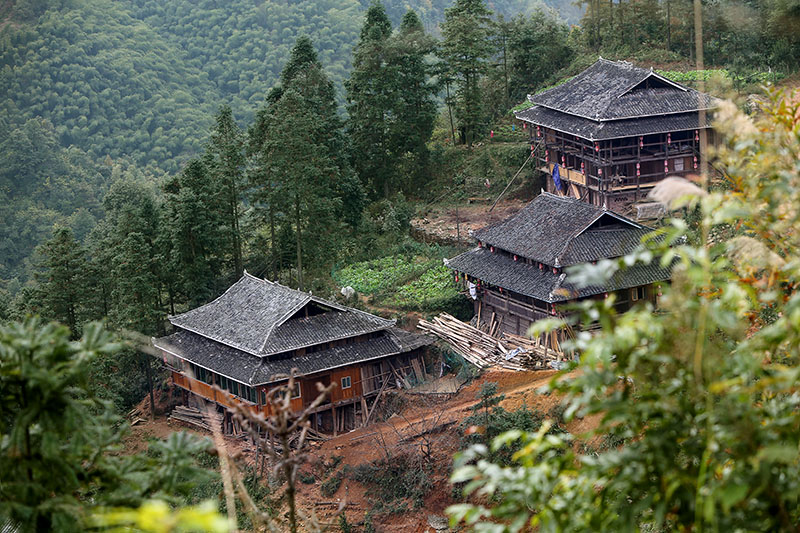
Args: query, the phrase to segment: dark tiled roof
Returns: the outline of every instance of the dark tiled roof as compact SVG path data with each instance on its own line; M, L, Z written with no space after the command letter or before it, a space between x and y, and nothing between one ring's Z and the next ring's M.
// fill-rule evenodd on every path
M170 321L174 326L197 333L202 336L253 355L260 356L392 327L395 322L319 299L309 294L252 276L246 273L222 295L212 302L177 316L170 317ZM334 311L304 319L288 319L312 301Z
M168 336L156 339L152 342L156 348L164 350L176 356L244 384L252 385L251 378L258 368L262 361L261 357L252 355L185 330L179 330Z
M716 101L709 96L666 79L650 70L640 68L623 61L609 61L601 58L586 70L563 84L534 96L532 100L534 104L591 120L602 121L687 112L711 108Z
M303 356L286 359L272 360L251 355L211 340L189 331L180 330L168 336L154 340L154 345L178 357L250 386L265 384L285 379L295 367L301 375L307 375L344 366L403 353L433 343L431 338L391 328L387 333L376 338L310 353Z
M395 342L391 335L383 335L376 338L357 343L349 344L307 354L303 356L275 361L266 361L259 368L253 378L253 384L263 384L285 379L295 367L300 374L307 375L356 363L360 363L401 353L401 349Z
M355 309L350 309L346 311L331 311L306 318L295 318L288 320L276 327L266 341L262 354L267 355L283 352L290 350L314 345L333 340L341 339L385 329L393 324L393 322Z
M423 335L406 331L396 327L394 327L389 330L390 334L402 353L408 352L419 348L433 344L434 340L433 338L427 335Z
M658 264L643 265L638 264L616 273L607 285L577 289L570 283L566 273L554 274L551 269L540 270L535 266L515 261L506 255L493 253L481 248L464 253L450 260L448 266L456 271L463 272L486 283L550 303L555 303L604 293L670 279L670 269L661 268Z
M521 262L517 262L505 255L493 253L483 248L474 250L463 253L449 260L447 266L456 271L465 273L486 283L500 287L547 302L557 301L551 293L558 283L559 275L553 273L551 269L540 270L535 266Z
M651 231L649 228L616 227L614 228L595 228L587 230L570 240L560 256L560 264L564 266L572 265L594 261L606 258L614 258L624 256L634 251L641 242L642 237Z
M623 255L633 250L628 244L646 232L644 227L622 216L574 198L558 196L548 193L542 193L520 211L505 220L474 232L473 236L487 245L496 247L525 258L529 258L547 265L560 267L565 265ZM585 232L604 216L620 230L601 234L610 242L604 242L594 253L590 246L604 240L590 234L574 243L575 238ZM617 255L605 255L608 251L625 250Z
M612 121L596 121L540 106L535 106L528 109L515 113L516 117L521 120L565 133L571 134L592 141L596 141L663 133L699 129L699 113L688 113L646 117L635 119ZM711 118L707 115L703 128L711 127Z

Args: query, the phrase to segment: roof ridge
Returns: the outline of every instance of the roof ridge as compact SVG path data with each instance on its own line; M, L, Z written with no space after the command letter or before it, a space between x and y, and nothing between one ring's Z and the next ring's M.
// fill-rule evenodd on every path
M207 305L209 305L215 302L220 299L233 289L234 287L244 279L245 275L249 277L254 279L258 279L244 271L243 277L241 277L216 298L208 302L207 303L184 312L177 315L169 315L167 317L171 324L175 325L172 320L173 318L177 318L188 314Z
M294 306L276 320L266 332L263 342L259 350L259 354L263 354L268 341L274 330L284 324L293 314L301 309L312 300L312 296L301 291L296 291L307 296L302 300L301 300ZM292 289L286 287L290 290L294 290Z

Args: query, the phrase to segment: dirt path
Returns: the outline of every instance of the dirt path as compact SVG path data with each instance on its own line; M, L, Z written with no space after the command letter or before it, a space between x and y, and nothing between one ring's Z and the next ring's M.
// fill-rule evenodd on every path
M556 396L538 394L537 390L549 383L556 371L518 372L499 369L490 369L454 394L415 394L403 391L390 394L381 402L394 402L403 406L388 419L338 436L322 443L315 444L309 449L306 463L300 469L300 478L313 476L313 484L297 483L299 505L309 511L313 509L318 516L332 518L338 503L346 500L346 515L350 523L359 524L373 504L375 495L367 488L345 476L338 490L331 497L321 494L321 483L334 472L371 462L382 457L395 457L403 453L419 453L425 445L430 446L435 471L432 475L433 488L427 496L421 509L372 518L377 530L388 533L433 531L428 526L428 515L443 516L445 508L454 502L448 479L453 454L462 447L461 421L470 415L482 385L489 382L497 382L499 393L506 397L500 405L507 409L516 409L523 405L546 414L559 402ZM210 435L179 423L170 423L164 414L153 420L144 420L133 427L125 442L127 452L132 453L144 450L149 440L164 438L174 431L187 431L203 436ZM228 452L251 464L254 459L246 442L238 439L227 438Z
M520 210L529 201L517 199L502 200L490 213L489 209L495 198L482 198L479 202L459 206L457 210L454 206L433 206L416 218L411 221L412 233L415 239L425 242L434 242L442 244L454 244L469 245L473 244L473 240L468 233L504 219Z

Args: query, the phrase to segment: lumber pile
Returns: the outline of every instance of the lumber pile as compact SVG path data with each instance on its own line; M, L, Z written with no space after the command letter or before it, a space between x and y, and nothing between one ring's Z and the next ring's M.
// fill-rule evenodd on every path
M206 414L197 409L191 407L181 406L180 405L175 407L170 416L170 420L176 420L196 426L206 430L210 432L211 428L209 425Z
M536 339L528 339L524 337L504 333L496 336L499 326L489 328L489 332L485 332L444 312L430 321L422 320L418 323L419 328L442 339L457 353L472 364L481 369L493 366L519 371L551 368L550 362L565 360L564 353L555 349L548 336L543 343Z

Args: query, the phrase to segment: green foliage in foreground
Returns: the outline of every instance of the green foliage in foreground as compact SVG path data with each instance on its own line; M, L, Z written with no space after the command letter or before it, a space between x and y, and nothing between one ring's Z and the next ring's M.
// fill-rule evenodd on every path
M541 531L794 531L800 518L800 395L795 388L800 376L800 234L796 231L800 224L800 123L797 106L790 110L776 95L766 111L767 119L758 127L727 103L717 113L720 130L729 137L720 150L729 188L707 193L697 187L695 196L687 198L682 191L663 190L673 209L688 202L700 210L699 243L682 240L690 228L677 218L663 232L663 242L622 261L606 261L582 272L586 283L596 282L633 261L676 261L671 287L660 298L661 313L655 315L649 304L639 305L621 316L613 313L613 298L583 305L583 320L596 321L603 327L596 336L579 335L575 344L583 355L577 373L554 380L553 387L567 395L566 417L597 414L601 421L588 437L613 434L618 443L583 455L567 436L550 434L548 421L535 433L514 430L498 437L490 444L494 452L514 443L522 448L513 455L514 465L504 467L491 462L486 445L475 445L459 457L453 481L465 484L465 492L503 501L497 505L459 505L449 508L453 521L464 521L477 531L519 531L531 526ZM716 244L707 243L711 231L717 235Z
M35 318L22 323L12 323L0 326L0 469L3 478L0 484L0 522L8 520L21 531L81 531L90 515L104 508L135 507L153 498L175 504L184 502L195 485L209 481L214 475L196 465L194 457L208 448L208 443L183 433L174 433L166 441L153 443L147 454L129 456L118 454L124 427L108 405L92 396L88 382L88 365L101 354L114 354L121 348L102 327L95 323L86 325L81 340L71 341L67 328L54 324L44 325Z

